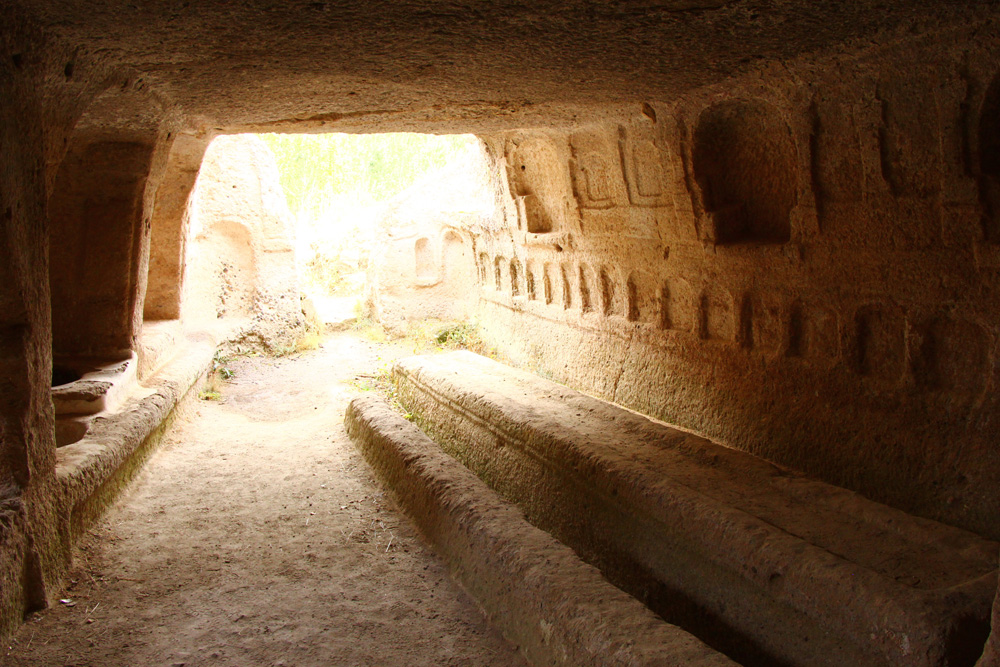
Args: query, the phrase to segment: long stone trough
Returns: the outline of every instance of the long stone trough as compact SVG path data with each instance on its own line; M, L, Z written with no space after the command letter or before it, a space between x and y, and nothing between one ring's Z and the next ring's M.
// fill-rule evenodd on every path
M475 598L508 639L515 642L533 665L611 666L656 665L660 667L734 667L734 663L688 633L663 621L641 604L607 582L596 568L583 562L572 550L526 521L518 509L500 498L464 466L443 452L440 447L378 397L367 396L352 400L344 420L348 433L391 494L444 559L457 579Z
M516 503L532 523L552 534L657 613L745 665L868 665L953 666L974 664L988 635L990 610L997 583L997 544L968 532L905 513L543 379L467 352L403 359L394 370L399 399L423 430L509 502Z

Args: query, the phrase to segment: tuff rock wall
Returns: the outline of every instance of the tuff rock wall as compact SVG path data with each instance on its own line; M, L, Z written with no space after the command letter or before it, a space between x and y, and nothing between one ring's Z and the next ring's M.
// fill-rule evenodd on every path
M234 332L221 335L242 347L277 352L290 350L305 332L294 248L294 220L282 192L275 158L261 138L251 135L216 137L205 152L187 211L189 219L182 258L183 281L177 280L181 296L179 312L187 327L201 329L223 328Z
M50 386L53 354L111 354L135 347L143 318L176 318L181 309L184 213L202 151L215 134L251 131L426 131L479 133L509 168L507 214L476 239L482 321L514 358L557 378L911 511L998 537L995 373L998 229L997 16L993 2L699 0L533 3L392 3L268 2L226 3L13 1L0 4L0 635L55 595L70 552L57 481Z
M698 91L669 104L636 103L615 119L569 129L502 133L490 143L509 193L504 226L477 239L482 323L512 359L543 374L894 506L1000 538L1000 460L997 385L1000 290L1000 132L1000 69L996 36L974 31L843 56L822 67L788 68Z
M78 57L70 47L48 39L36 24L8 4L0 8L0 54L0 165L0 391L0 627L0 633L7 633L21 621L23 611L43 606L59 582L66 564L67 548L57 531L57 516L53 411L50 395L52 330L48 284L48 236L50 227L46 205L72 129L88 102L95 96L106 73L104 64L91 57Z

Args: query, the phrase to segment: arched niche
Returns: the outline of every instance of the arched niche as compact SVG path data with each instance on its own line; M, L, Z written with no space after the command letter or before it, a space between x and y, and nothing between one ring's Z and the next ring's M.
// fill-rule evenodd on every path
M488 273L490 262L489 257L487 253L480 253L478 267L480 284L484 287L487 285Z
M712 225L710 233L717 245L748 243L785 243L791 239L790 214L797 201L796 150L790 129L774 106L760 101L732 100L716 104L703 111L698 120L694 136L693 159L694 176L701 190L703 203Z
M560 274L562 305L564 310L569 310L572 306L572 287L570 279L570 272L571 270L565 263L561 265L559 270Z
M503 258L499 256L494 259L493 267L494 265L494 283L496 291L501 291L503 287L502 280L502 270Z
M592 299L593 291L593 280L590 268L585 264L580 264L578 268L578 278L579 300L580 310L585 313L593 311L593 303Z
M614 280L606 267L601 267L599 274L599 282L601 301L601 308L602 312L606 317L614 314L616 296L616 288Z
M551 274L553 269L550 264L547 263L543 265L543 296L545 304L548 305L552 304L554 299Z
M709 285L701 292L699 308L699 334L702 339L730 342L735 341L738 327L738 315L732 295L726 288L718 285Z
M442 267L444 279L447 284L454 286L458 286L471 279L473 269L471 255L465 241L460 234L452 230L447 230L443 236L442 241Z
M522 292L521 287L521 267L520 262L516 259L511 259L509 266L509 271L511 290L512 296L520 296Z
M436 275L433 258L433 250L429 239L425 237L416 240L414 247L415 269L415 274L418 281L425 281L434 279Z
M672 295L671 287L669 281L664 281L658 293L658 323L660 328L665 330L673 328Z
M639 288L634 276L630 275L626 281L626 319L633 322L639 321L642 316Z

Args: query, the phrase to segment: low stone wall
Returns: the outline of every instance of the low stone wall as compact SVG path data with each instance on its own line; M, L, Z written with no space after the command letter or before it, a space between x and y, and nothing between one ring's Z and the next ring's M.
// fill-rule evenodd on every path
M64 522L61 530L68 546L96 520L133 478L175 419L180 406L194 393L199 382L211 368L216 345L214 341L206 337L201 340L189 340L172 359L150 378L116 411L94 419L85 437L77 442L58 449L56 475L60 489L60 516Z
M518 503L531 521L568 544L617 584L645 601L655 611L746 665L973 665L987 636L996 578L997 544L962 530L918 518L671 427L565 387L466 352L406 359L394 369L400 400L429 434L509 501Z
M610 585L595 568L582 562L569 548L526 522L518 510L502 500L480 480L379 398L365 396L351 402L345 420L347 430L386 488L450 566L457 577L509 639L517 643L533 665L597 665L722 666L735 664L683 631L662 621L632 598Z
M481 299L477 316L484 340L520 366L536 369L561 382L903 510L1000 540L1000 448L996 448L1000 349L1000 133L995 130L1000 106L1000 42L997 31L977 30L910 37L818 64L791 63L780 71L733 79L665 101L646 100L570 128L523 128L486 139L507 177L502 180L504 221L474 238Z

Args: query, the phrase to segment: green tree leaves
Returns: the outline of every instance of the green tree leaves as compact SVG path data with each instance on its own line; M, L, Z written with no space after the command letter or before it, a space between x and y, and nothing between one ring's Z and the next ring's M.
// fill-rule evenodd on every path
M412 185L425 174L444 165L469 142L468 135L433 135L406 133L363 135L341 134L304 135L300 134L269 134L261 135L276 157L282 184L291 211L298 217L315 217L346 196L358 205L369 205L390 199Z

